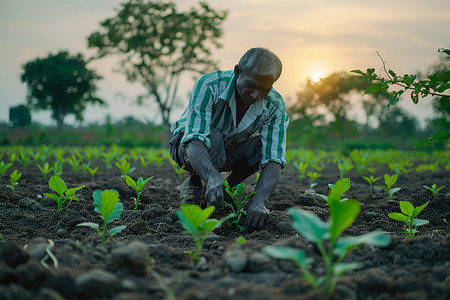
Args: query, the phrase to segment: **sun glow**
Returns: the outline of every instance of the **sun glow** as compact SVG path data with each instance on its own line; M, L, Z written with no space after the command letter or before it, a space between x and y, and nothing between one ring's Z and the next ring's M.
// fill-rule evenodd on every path
M316 71L318 72L314 72L311 77L311 80L316 83L320 81L325 75L325 73L321 71Z

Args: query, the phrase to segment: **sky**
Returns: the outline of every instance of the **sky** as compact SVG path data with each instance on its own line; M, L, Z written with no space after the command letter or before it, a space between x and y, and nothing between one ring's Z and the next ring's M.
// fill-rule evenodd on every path
M348 72L354 69L381 68L381 62L376 53L380 54L387 63L387 67L399 74L425 72L438 58L438 48L450 48L450 0L338 0L317 0L313 1L293 0L208 0L209 5L215 9L228 10L228 17L223 24L224 34L222 41L223 47L214 51L213 58L218 60L220 69L232 69L244 52L252 47L265 47L277 54L283 62L283 74L274 86L283 96L288 106L295 100L296 94L314 73L321 72L325 75L335 72ZM94 54L94 49L87 49L87 38L91 33L100 29L99 23L108 17L114 16L116 10L124 0L13 0L0 0L0 122L7 122L9 118L9 108L26 103L26 85L21 83L22 65L30 60L66 49L71 53L82 53L87 57ZM107 114L115 121L130 115L140 119L159 121L155 105L137 106L131 102L139 95L145 93L145 89L138 83L128 83L124 75L113 71L117 63L112 57L90 63L88 67L97 71L103 78L98 84L98 96L106 101L110 107L88 106L85 113L85 123L104 122ZM409 98L401 99L401 106L422 120L432 115L429 98L422 101L415 106ZM193 84L192 79L186 79L180 84L179 97L184 106L188 101L187 96ZM33 120L48 125L54 125L48 112L32 113ZM184 11L193 6L198 6L198 0L176 0L178 9ZM181 114L183 106L172 113L172 122ZM358 120L360 114L355 109L350 115ZM66 123L73 124L74 119L68 116Z

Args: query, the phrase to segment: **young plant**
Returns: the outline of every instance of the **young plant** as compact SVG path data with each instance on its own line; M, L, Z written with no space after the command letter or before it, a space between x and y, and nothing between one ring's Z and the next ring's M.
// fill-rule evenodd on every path
M339 278L342 273L362 267L361 263L343 263L344 258L352 249L361 244L383 247L390 244L390 237L384 233L375 231L358 236L340 237L340 234L349 226L353 223L361 208L360 204L355 199L343 201L338 188L332 188L329 193L327 199L330 216L330 220L327 222L322 221L318 216L313 213L297 208L290 208L288 211L293 222L293 226L297 232L304 236L306 240L315 243L325 263L325 274L319 275L314 274L307 266L314 260L307 257L305 252L299 249L283 246L267 246L263 248L263 251L275 258L285 259L289 259L297 263L303 274L301 278L311 283L314 290L319 291L324 291L331 296Z
M348 178L344 178L339 180L334 184L328 184L330 191L329 193L331 193L331 190L334 190L334 193L341 195L350 189L350 179ZM329 196L320 194L314 193L312 194L315 195L316 195L328 202L328 197ZM343 198L342 201L348 200L348 198Z
M355 167L354 166L350 161L345 160L345 159L341 161L339 158L336 158L337 162L337 164L339 171L340 175L340 179L343 179L345 174L346 173Z
M234 217L232 221L228 221L229 226L233 226L234 224L236 230L242 232L246 229L241 225L239 224L239 220L242 215L246 215L246 211L242 209L248 200L255 192L247 194L246 196L242 196L245 189L244 183L241 183L234 187L230 188L228 182L224 179L223 181L227 194L232 198L233 202L232 204L226 202L225 205L231 208Z
M189 204L181 204L180 206L181 210L176 211L176 214L181 223L182 226L193 238L195 246L195 250L188 253L195 262L198 260L201 252L203 243L209 234L222 225L228 218L232 217L234 216L230 215L220 220L214 219L209 219L209 217L213 212L216 208L213 206L209 206L202 210L199 205Z
M425 185L422 186L425 188L431 192L432 192L434 198L436 196L439 191L445 187L445 186L440 187L438 188L436 184L434 184L430 187Z
M386 186L376 186L385 190L389 193L389 199L392 199L393 194L397 192L402 189L400 187L392 188L392 187L396 182L398 178L398 174L394 174L391 176L390 177L387 173L386 175L385 173L384 178Z
M23 167L23 171L26 171L27 166L32 163L33 159L31 155L28 155L26 154L22 151L20 151L18 161L22 166Z
M50 165L47 163L49 162L45 162L42 166L38 164L37 165L37 166L41 172L43 176L43 179L46 180L47 180L47 176L51 171L52 173L53 168L48 166Z
M118 162L115 163L115 165L119 168L121 172L121 176L122 178L126 178L129 174L135 171L136 169L135 167L131 167L130 163L127 162L126 159L122 159L120 163Z
M97 167L93 169L88 166L87 169L87 170L91 175L91 181L94 182L94 176L96 172L97 172L99 168Z
M62 164L58 159L57 162L56 160L53 167L53 171L54 175L59 176L61 175L63 171Z
M295 161L293 164L295 168L296 168L299 173L297 176L298 180L299 178L299 183L301 183L305 177L306 175L306 170L308 166L308 163L299 162Z
M178 178L180 181L183 177L184 172L185 174L185 167L184 165L180 168L176 162L170 159L168 159L169 162L176 173L178 177Z
M314 182L321 176L320 174L314 171L315 172L307 172L307 176Z
M59 213L63 208L64 203L69 200L69 202L66 207L67 208L73 200L78 201L80 200L74 195L77 191L85 187L84 185L82 186L69 189L65 183L62 178L54 174L50 179L48 184L50 189L56 192L58 194L44 193L45 196L49 197L55 201L57 205L58 211Z
M137 210L137 207L140 202L140 195L142 190L144 186L153 176L145 180L141 177L136 181L134 181L131 177L127 176L125 178L127 184L135 190L137 194L137 198L133 198L135 202L135 205L134 210Z
M101 230L99 224L91 222L85 222L76 225L79 226L84 226L92 228L96 230L99 234L101 238L101 244L109 240L115 235L126 228L126 225L117 226L107 230L107 224L119 218L123 211L123 206L119 199L119 195L117 191L113 189L109 190L97 190L93 192L94 204L94 211L98 213L103 220L104 220L102 229Z
M15 188L17 184L18 186L18 181L20 178L22 174L22 173L16 171L15 169L13 173L11 173L9 180L11 184L11 185L8 186L12 189L13 194L14 192L15 194Z
M417 226L428 224L429 222L428 220L420 219L416 219L416 216L428 205L429 201L422 205L418 207L414 207L410 202L404 201L400 201L400 208L403 213L389 213L388 216L393 219L405 223L407 227L404 232L409 238L413 238L415 233L417 233Z
M1 179L3 175L12 165L12 163L8 163L6 164L2 161L0 161L0 185L1 183Z
M374 192L374 188L373 184L378 180L380 179L380 177L376 177L376 178L372 175L368 176L370 177L364 176L361 177L366 180L369 184L370 188L369 187L370 194L373 194Z

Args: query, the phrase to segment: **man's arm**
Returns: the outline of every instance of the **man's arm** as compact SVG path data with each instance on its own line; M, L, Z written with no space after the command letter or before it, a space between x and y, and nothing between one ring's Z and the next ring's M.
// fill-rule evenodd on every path
M244 225L247 232L251 232L255 230L259 230L263 228L269 216L269 213L265 206L265 204L277 185L280 177L281 170L281 166L278 162L270 161L262 170L256 186L255 193L250 199L245 208L247 214L245 218Z
M208 206L213 205L217 207L220 207L224 205L223 182L219 172L215 169L212 163L208 152L206 148L202 142L198 140L190 140L186 145L186 155L188 159L188 162L194 171L206 184L206 189L204 197L206 202Z

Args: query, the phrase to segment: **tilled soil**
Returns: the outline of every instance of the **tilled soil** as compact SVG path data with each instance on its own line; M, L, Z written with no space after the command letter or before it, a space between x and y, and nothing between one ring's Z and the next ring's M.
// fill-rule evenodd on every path
M69 188L85 185L77 194L80 199L58 213L55 202L42 194L51 191L37 168L30 164L25 172L16 162L11 168L24 172L15 193L6 185L7 175L3 176L0 191L0 231L4 239L0 244L0 299L326 299L326 294L314 292L309 284L300 280L301 272L293 262L270 258L260 250L267 245L287 245L302 248L313 260L311 271L317 274L324 273L324 265L316 248L293 229L286 209L295 206L313 212L325 221L328 217L326 201L305 191L310 187L307 181L300 183L295 169L290 165L283 171L278 185L267 205L271 215L264 230L246 234L240 233L225 225L215 231L205 242L200 260L195 264L187 253L194 248L192 239L183 229L175 214L178 207L178 193L176 188L181 182L168 162L159 167L149 165L129 175L133 178L154 176L143 189L138 210L134 210L135 191L124 182L118 169L114 167L108 171L98 162L100 169L92 183L90 174L73 172L68 165L61 176ZM450 203L450 171L441 170L434 173L429 171L401 174L396 185L402 188L391 201L383 189L370 194L368 184L353 169L345 176L351 179L351 189L344 195L361 203L362 208L353 225L343 232L344 236L354 236L377 230L387 232L392 238L391 244L383 249L363 245L356 248L347 256L346 261L365 264L363 268L342 274L332 298L337 299L450 299L450 293ZM76 225L83 222L101 223L101 218L94 211L92 193L98 189L117 189L124 207L123 215L108 226L127 225L126 229L102 245L96 230ZM412 240L402 234L403 224L386 216L391 212L399 212L399 200L406 200L417 206L432 200L418 217L429 221ZM328 183L334 183L340 178L337 167L329 164L322 171L314 191L320 194L328 194ZM435 197L421 185L447 186ZM246 192L253 191L255 180L254 176L246 181ZM247 243L239 246L234 240L243 234ZM221 218L228 213L217 210L212 217ZM388 169L378 168L375 175L383 176ZM382 185L382 179L376 183Z

